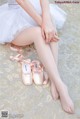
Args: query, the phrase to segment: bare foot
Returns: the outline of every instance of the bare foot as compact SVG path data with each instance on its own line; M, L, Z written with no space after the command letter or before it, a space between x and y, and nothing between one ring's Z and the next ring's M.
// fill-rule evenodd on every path
M61 86L61 89L59 91L61 104L64 111L68 113L73 114L74 112L74 105L69 95L68 91L67 86L63 84L63 86Z
M58 93L56 88L54 82L50 82L50 88L51 94L53 99L55 100L59 99L59 93Z

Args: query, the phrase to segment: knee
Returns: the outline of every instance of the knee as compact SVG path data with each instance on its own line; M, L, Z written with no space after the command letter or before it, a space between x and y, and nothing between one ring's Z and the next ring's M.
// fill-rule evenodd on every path
M39 27L35 27L34 32L34 38L33 42L35 43L39 43L39 45L43 43L44 41L43 37L42 36L41 28Z
M36 27L35 29L35 33L37 37L41 37L42 36L41 32L41 28L40 27Z

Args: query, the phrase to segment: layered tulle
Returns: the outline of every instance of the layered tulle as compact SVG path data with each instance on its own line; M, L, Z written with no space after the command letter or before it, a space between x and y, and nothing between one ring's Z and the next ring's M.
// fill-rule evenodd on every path
M0 43L3 44L7 42L11 42L15 37L17 35L24 29L27 28L34 26L35 26L39 25L33 20L31 16L24 11L23 8L20 7L20 6L17 8L11 8L11 5L9 8L8 3L6 3L1 6L0 7ZM62 29L63 26L66 20L66 14L67 16L66 12L64 12L61 8L60 9L57 5L53 4L48 5L50 6L50 12L52 16L54 22L54 19L56 24L57 29ZM31 2L34 6L37 12L41 15L42 13L40 3L36 0L37 1L36 3L32 2L34 0L30 0Z

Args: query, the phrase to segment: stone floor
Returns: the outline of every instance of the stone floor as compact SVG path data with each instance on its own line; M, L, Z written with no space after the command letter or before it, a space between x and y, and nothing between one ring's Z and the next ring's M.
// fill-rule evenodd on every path
M80 32L80 26L79 28L80 20L80 4L59 4L60 7L64 9L67 13L68 15L67 20L65 24L63 29L59 32L59 37L60 35L61 40L59 43L59 63L58 68L62 79L68 87L69 91L71 97L74 102L75 106L75 113L74 115L70 115L64 112L61 107L59 100L57 101L53 101L50 93L50 89L49 85L43 86L37 86L33 84L32 86L24 86L21 79L21 71L20 64L10 61L9 58L10 55L16 55L16 53L10 50L9 45L0 45L0 113L3 111L9 111L9 119L55 119L80 119L80 66L79 68L80 64L80 39L79 40ZM33 47L31 45L30 47L26 47L24 50L24 54L26 57L26 58L30 57L32 59L38 59L38 57L37 53ZM0 119L3 119L3 117L0 117Z

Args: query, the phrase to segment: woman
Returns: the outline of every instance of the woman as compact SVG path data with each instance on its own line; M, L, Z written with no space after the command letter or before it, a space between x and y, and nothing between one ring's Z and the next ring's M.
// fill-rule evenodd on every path
M63 83L59 74L57 66L58 60L58 42L59 40L56 28L58 26L62 24L60 21L61 19L57 13L58 6L57 8L56 5L50 5L48 0L15 0L8 0L8 5L7 4L1 6L0 9L0 13L2 12L2 14L0 16L0 22L1 31L4 27L4 32L1 33L0 31L0 43L10 42L11 43L18 46L22 46L29 45L33 43L34 43L35 46L40 59L47 71L48 72L51 83L50 87L52 96L54 100L57 100L59 97L63 110L69 113L74 113L74 105L68 93L67 86ZM54 12L55 12L54 16L50 14ZM56 20L58 20L58 24L57 23ZM9 8L7 7L8 6L9 6ZM3 10L3 12L1 11ZM6 20L6 24L5 22ZM55 25L55 21L56 23ZM5 15L6 14L8 15Z

